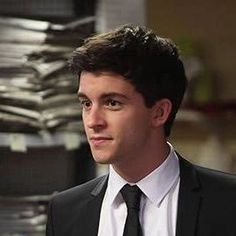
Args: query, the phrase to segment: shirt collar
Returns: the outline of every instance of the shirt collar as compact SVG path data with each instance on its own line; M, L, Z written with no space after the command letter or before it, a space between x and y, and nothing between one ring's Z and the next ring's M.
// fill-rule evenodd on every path
M148 175L136 183L136 184L142 191L145 195L154 205L158 206L166 195L170 190L171 188L176 182L179 177L179 163L178 158L174 150L174 149L170 143L167 144L170 146L170 151L168 156L164 162L157 168ZM112 166L110 166L110 169L108 182L107 193L108 200L112 205L116 199L118 204L122 199L119 193L122 188L127 182L116 172Z

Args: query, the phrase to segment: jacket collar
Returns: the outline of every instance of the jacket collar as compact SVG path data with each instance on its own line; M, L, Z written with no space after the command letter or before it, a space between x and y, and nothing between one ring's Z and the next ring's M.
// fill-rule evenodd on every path
M97 196L102 195L104 196L106 190L108 179L108 175L105 175L101 177L98 182L94 189L91 191L91 195L93 196Z
M105 192L107 187L108 175L101 177L98 181L96 185L93 189L90 194L90 198L87 203L84 209L85 213L84 217L88 220L84 221L83 230L83 231L86 235L93 236L97 236L98 229L99 225L100 212Z
M200 184L195 167L190 163L179 156L180 166L180 184L178 206L177 217L176 236L194 236L196 233L197 220L198 216L201 199L200 190L201 187Z

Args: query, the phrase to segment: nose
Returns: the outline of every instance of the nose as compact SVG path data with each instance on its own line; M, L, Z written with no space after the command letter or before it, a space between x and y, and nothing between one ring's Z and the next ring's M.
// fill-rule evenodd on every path
M105 118L103 113L99 108L94 106L94 107L90 108L92 109L87 113L83 114L83 119L84 123L88 128L93 129L96 131L98 131L106 126L106 123Z

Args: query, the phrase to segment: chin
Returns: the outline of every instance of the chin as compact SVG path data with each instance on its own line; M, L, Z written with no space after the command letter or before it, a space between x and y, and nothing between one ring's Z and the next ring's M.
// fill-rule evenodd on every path
M103 155L99 154L101 155L96 154L92 154L94 159L96 163L103 164L112 164L114 162L114 158L111 156Z

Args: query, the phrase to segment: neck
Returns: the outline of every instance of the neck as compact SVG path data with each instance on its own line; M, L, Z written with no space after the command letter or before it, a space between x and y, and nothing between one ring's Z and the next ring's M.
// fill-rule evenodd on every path
M139 181L148 175L154 170L157 168L165 161L169 154L170 150L170 148L166 141L162 141L164 142L159 142L159 145L155 144L156 146L155 151L151 152L149 150L148 154L149 155L145 154L139 158L133 158L133 163L131 160L128 164L126 163L116 163L112 164L113 167L116 172L123 178L127 181L131 183L135 183Z

